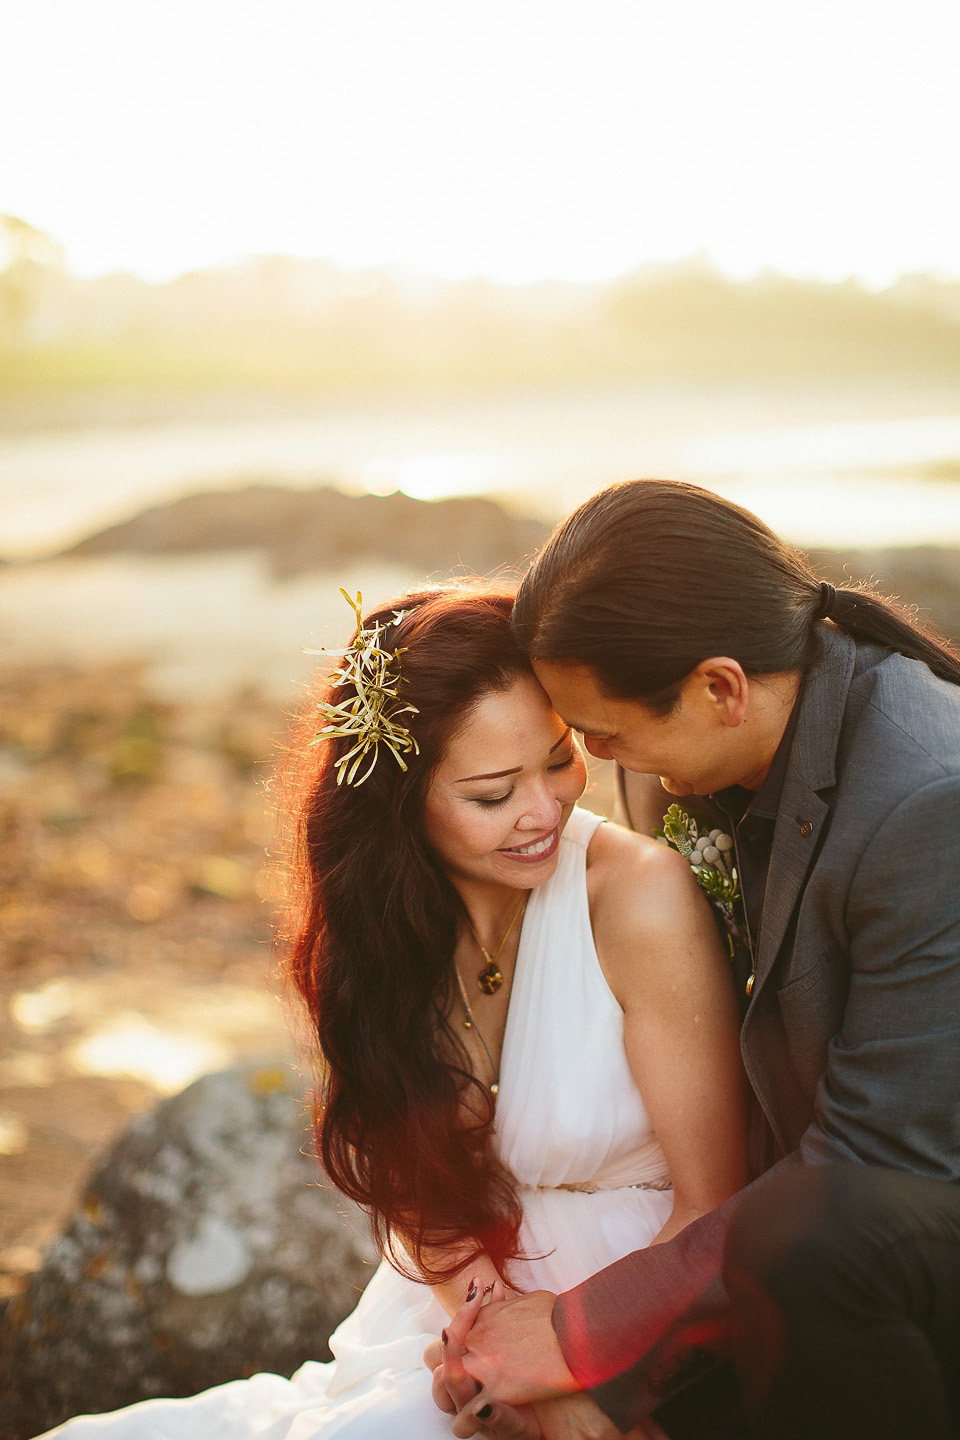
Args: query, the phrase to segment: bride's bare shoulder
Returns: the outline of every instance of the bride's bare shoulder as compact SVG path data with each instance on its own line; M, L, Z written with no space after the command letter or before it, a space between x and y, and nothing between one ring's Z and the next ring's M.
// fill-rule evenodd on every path
M625 1009L645 1001L658 987L674 985L685 972L699 973L705 965L716 971L722 959L717 933L707 903L686 860L664 843L609 824L599 827L588 852L587 886L591 921L598 957L611 989Z
M590 842L587 857L588 890L592 909L610 900L619 906L632 908L633 901L649 915L652 903L657 909L662 901L675 902L697 891L689 865L679 854L663 842L627 829L613 822L608 822L598 827Z
M677 861L686 866L677 852L663 842L609 820L598 826L589 842L587 856L588 870L604 876L609 872L615 876L625 868L641 867L655 867L664 861L671 867Z

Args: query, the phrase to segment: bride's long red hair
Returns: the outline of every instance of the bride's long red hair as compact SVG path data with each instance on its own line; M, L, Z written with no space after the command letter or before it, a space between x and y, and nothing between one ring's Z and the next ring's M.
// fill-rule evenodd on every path
M363 623L388 622L398 608L411 612L386 632L385 646L400 654L400 702L415 705L418 713L404 718L420 747L405 773L382 746L373 772L361 786L336 785L335 761L351 747L346 739L309 744L322 724L312 702L305 707L291 747L288 775L291 900L287 923L290 974L305 1003L320 1050L316 1131L320 1159L334 1185L369 1211L379 1248L400 1270L436 1283L455 1274L482 1250L502 1270L518 1252L520 1206L512 1179L491 1152L492 1101L474 1076L450 1016L455 983L453 958L462 908L450 881L430 851L423 828L424 798L444 748L472 706L486 693L503 689L531 668L509 629L514 592L477 583L415 593L370 613ZM324 686L316 699L341 701L349 692ZM456 1259L436 1252L463 1247Z

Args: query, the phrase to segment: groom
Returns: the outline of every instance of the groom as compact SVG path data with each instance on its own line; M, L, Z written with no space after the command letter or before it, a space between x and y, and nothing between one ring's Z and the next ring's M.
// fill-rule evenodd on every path
M454 1433L524 1434L518 1403L585 1390L600 1409L565 1434L616 1435L652 1416L672 1438L752 1434L777 1440L956 1436L960 1421L960 656L888 601L819 583L802 560L750 514L692 486L646 480L613 487L588 501L555 532L523 583L515 612L516 630L559 714L584 735L588 750L622 765L627 814L643 829L674 796L709 812L735 839L749 946L737 982L744 1013L741 1053L756 1100L750 1135L755 1185L666 1244L633 1254L560 1298L540 1292L483 1308L468 1336L462 1365L482 1389L460 1410Z

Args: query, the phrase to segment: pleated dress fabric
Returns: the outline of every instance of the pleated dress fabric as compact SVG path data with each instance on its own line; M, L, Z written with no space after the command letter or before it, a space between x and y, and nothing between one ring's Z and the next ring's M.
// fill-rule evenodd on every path
M522 1241L526 1258L511 1276L517 1288L564 1291L633 1250L647 1246L667 1218L672 1204L667 1167L623 1050L623 1014L601 971L591 931L586 884L587 847L601 819L575 808L560 839L558 867L549 881L532 891L523 922L502 1053L495 1136L500 1156L517 1180L524 1209ZM67 1440L367 1440L449 1440L451 1422L433 1406L422 1351L446 1323L446 1314L427 1286L408 1280L384 1263L375 1271L356 1308L330 1339L334 1362L306 1362L290 1380L268 1373L222 1385L189 1399L149 1400L110 1414L75 1418L47 1434Z

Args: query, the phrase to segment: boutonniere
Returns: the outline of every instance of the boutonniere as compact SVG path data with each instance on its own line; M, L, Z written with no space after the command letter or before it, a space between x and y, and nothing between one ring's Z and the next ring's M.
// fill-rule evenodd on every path
M700 820L677 804L672 804L663 818L662 828L654 831L654 835L686 858L699 885L718 913L722 921L731 961L742 951L753 962L745 915L733 839L719 828L706 829L707 822ZM748 985L748 995L753 985Z

